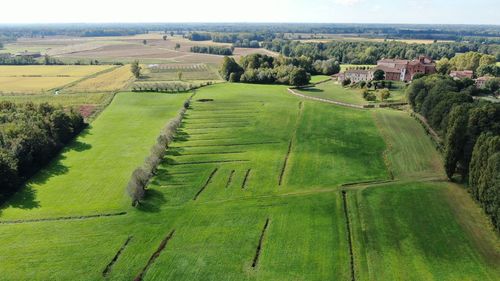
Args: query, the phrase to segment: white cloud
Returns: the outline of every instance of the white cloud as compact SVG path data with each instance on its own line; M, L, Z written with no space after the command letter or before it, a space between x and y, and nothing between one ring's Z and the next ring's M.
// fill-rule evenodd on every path
M338 4L346 6L352 6L361 2L361 0L336 0L335 2Z

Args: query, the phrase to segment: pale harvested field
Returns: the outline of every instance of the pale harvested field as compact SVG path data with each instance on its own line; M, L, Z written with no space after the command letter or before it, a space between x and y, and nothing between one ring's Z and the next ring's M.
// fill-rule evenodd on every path
M130 65L125 65L113 70L88 79L86 79L64 90L64 92L111 92L120 90L124 88L134 80L134 78L130 70Z
M55 66L33 65L31 66L0 66L0 92L5 93L23 93L30 94L43 92L75 82L83 78L110 68L111 66L107 65L89 66L62 65Z
M79 79L79 77L0 77L0 93L16 93L20 92L27 93L35 93L44 92L73 82Z

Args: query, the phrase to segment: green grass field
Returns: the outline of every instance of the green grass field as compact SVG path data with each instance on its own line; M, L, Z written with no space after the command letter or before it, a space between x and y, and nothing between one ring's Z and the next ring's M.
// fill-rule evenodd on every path
M332 80L331 82L322 83L314 87L301 89L297 91L302 94L309 95L315 97L343 102L352 104L361 105L368 104L368 102L362 98L361 89L352 89L343 87Z
M369 103L369 102L362 98L362 90L358 88L351 88L342 86L338 83L334 81L324 82L313 87L303 88L297 91L302 94L325 99L347 103L358 105L365 105ZM404 83L394 82L393 85L393 89L390 89L391 95L387 102L402 102L406 100L404 92ZM380 97L378 92L371 90L371 92L375 94L377 98L377 102L381 102Z
M459 187L433 183L412 183L408 184L396 184L349 192L347 197L351 221L357 280L497 280L500 273L498 262L500 258L498 239L488 228L489 226L484 217L478 216L480 223L474 229L479 232L476 237L466 231L466 224L475 223L469 217L464 221L462 217L454 213L454 209L467 209L465 213L478 212L478 207L473 204L463 205L456 201L448 202L448 194L462 193L467 202L471 202L466 193Z
M122 210L127 199L124 193L124 188L133 169L142 163L160 130L167 120L175 115L187 95L138 94L130 93L122 93L117 96L107 110L71 144L48 167L33 177L22 191L18 193L1 210L1 220L27 219L79 215L97 214Z
M133 208L125 194L125 186L133 169L142 163L161 128L181 107L188 94L120 93L91 126L50 165L29 182L28 187L14 197L0 210L0 280L134 280L164 240L168 242L143 275L143 280L351 280L349 229L351 234L356 280L495 280L500 262L497 249L500 240L487 227L486 218L463 190L444 183L422 181L439 179L443 171L435 169L440 158L420 125L403 112L385 110L363 111L298 98L287 93L285 86L256 85L223 83L198 89L174 141L147 189L146 198L138 208ZM390 171L395 175L396 183L367 187L365 181L390 181ZM106 217L79 217L93 214L114 214ZM347 210L343 203L342 189L346 190ZM37 222L23 221L30 219L51 219ZM22 220L17 223L4 223L13 220Z

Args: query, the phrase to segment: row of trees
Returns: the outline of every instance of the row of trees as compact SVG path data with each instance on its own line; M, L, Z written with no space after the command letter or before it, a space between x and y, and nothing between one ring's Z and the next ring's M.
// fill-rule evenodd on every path
M184 92L188 91L212 84L209 80L208 82L204 82L195 84L191 83L175 82L157 82L145 83L143 82L134 84L132 87L132 92L152 92L175 93Z
M452 180L456 173L460 173L462 181L468 181L470 189L474 197L483 207L494 223L496 228L500 230L500 183L497 178L500 173L500 148L498 139L500 135L500 104L483 101L474 101L469 93L471 87L475 86L468 81L455 81L446 76L430 75L413 81L407 90L408 100L414 111L425 117L432 128L439 133L444 140L443 146L445 162L445 170L448 177Z
M5 56L0 55L0 65L63 65L64 63L62 61L52 57L45 55L41 61L36 59L31 56L17 56L3 55Z
M363 41L359 42L341 41L335 41L324 43L320 42L316 43L308 43L279 39L275 39L263 43L263 47L270 50L281 53L285 56L297 57L304 56L310 57L315 60L333 59L343 64L376 64L377 61L383 58L390 58L413 59L420 54L428 54L432 59L450 58L454 57L456 53L475 52L494 55L498 62L500 59L500 45L473 43L458 43L452 42L428 44L409 44L402 42L393 41L389 42L373 42Z
M233 54L233 50L234 49L225 47L217 46L194 46L190 48L190 51L196 53L202 53L218 55L229 56Z
M149 181L156 173L158 167L165 155L167 147L172 141L178 128L180 127L183 118L190 105L190 98L184 103L184 107L180 110L178 114L174 119L169 121L167 125L162 129L155 145L151 148L150 155L145 160L142 166L134 170L126 188L128 193L131 198L133 206L137 206L144 197L146 192L146 187Z
M5 198L16 191L24 180L33 174L52 159L60 149L80 132L85 126L83 118L80 114L72 110L67 111L60 107L53 106L45 103L38 105L32 103L18 104L4 101L0 103L0 199Z

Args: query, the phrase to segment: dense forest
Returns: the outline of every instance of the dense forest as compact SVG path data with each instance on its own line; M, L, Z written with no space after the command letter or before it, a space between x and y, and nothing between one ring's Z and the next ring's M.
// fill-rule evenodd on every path
M85 126L83 118L80 114L72 110L66 111L61 107L57 107L47 104L36 105L32 103L18 104L4 101L0 103L0 201L17 190L25 179L32 175L51 160L65 144L72 140Z
M500 173L500 104L477 100L472 97L475 87L472 80L466 79L457 81L445 76L433 75L414 80L407 90L408 99L413 110L426 118L429 125L443 138L443 149L445 161L445 169L447 176L451 179L457 179L456 174L460 175L461 180L468 183L471 194L480 204L491 219L495 227L500 230L500 183L499 179ZM485 91L489 91L490 94L498 94L500 87L500 79L493 79L487 82Z
M201 53L218 55L229 56L233 54L233 52L231 48L216 46L194 46L190 48L190 51L196 53Z
M278 39L272 41L263 43L264 48L277 52L285 56L297 57L306 56L316 59L333 59L345 64L376 64L377 61L383 58L390 58L413 59L421 54L425 54L434 59L449 58L454 57L456 53L472 52L471 51L494 55L497 61L500 61L500 45L493 45L470 43L457 43L453 42L445 43L423 44L410 44L392 41L388 42L356 42L336 41L324 43L304 43L297 41Z
M233 58L225 57L220 69L220 73L225 80L232 82L259 83L270 84L274 83L298 86L309 84L311 74L320 74L331 75L340 72L340 65L335 60L314 61L310 58L306 57L292 58L286 58L282 56L276 58L270 56L258 54L251 54L241 58L238 64Z

